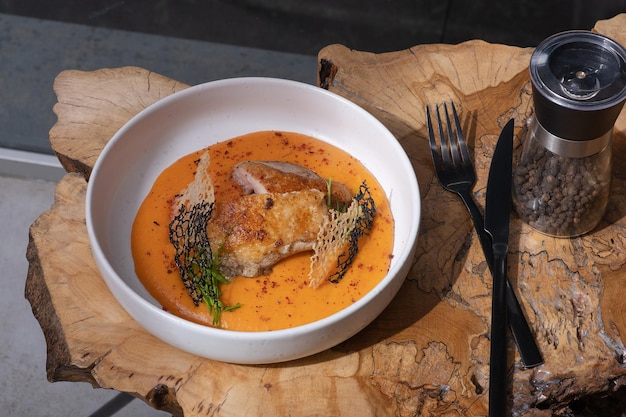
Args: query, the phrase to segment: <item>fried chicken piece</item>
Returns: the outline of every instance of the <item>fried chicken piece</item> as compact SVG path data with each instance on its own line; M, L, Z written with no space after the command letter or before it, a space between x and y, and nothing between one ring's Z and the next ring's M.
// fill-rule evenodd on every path
M286 192L313 189L328 193L328 182L311 170L296 164L279 161L245 161L234 166L232 177L242 187L245 194L254 193L259 194L271 192L285 193ZM341 183L330 181L330 189L331 198L330 207L346 207L351 203L353 195L348 187Z
M269 273L274 265L281 260L296 253L312 249L322 222L329 212L325 199L325 193L318 190L307 189L282 193L268 192L261 194L250 194L229 202L216 202L211 218L207 226L207 234L214 252L219 254L219 271L229 279L235 276L253 277Z

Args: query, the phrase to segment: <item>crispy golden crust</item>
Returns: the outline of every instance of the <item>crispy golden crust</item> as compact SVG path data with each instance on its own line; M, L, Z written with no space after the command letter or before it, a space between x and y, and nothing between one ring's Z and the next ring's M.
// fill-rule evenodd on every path
M223 274L230 277L238 275L253 277L267 273L276 262L295 253L312 249L323 220L328 214L323 192L316 190L304 190L284 193L249 194L230 202L216 202L212 218L207 227L207 233L214 251L219 250L220 269Z

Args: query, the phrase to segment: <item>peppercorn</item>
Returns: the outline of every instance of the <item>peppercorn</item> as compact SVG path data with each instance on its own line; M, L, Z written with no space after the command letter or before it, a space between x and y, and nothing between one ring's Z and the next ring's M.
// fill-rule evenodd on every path
M541 146L529 146L518 162L513 180L515 208L520 218L534 228L546 234L557 236L576 236L587 232L594 228L603 214L609 197L610 177L606 171L610 166L610 160L600 160L594 155L581 158L565 157L555 154Z

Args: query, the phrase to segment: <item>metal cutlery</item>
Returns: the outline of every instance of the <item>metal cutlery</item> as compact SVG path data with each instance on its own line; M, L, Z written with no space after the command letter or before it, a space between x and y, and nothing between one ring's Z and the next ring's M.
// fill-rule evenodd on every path
M436 105L436 111L440 144L437 143L435 132L431 119L430 108L426 106L428 132L431 152L436 173L441 184L445 190L458 194L466 206L472 219L487 263L493 276L494 270L494 260L492 244L490 236L484 229L484 219L473 198L472 190L476 180L475 171L455 107L451 101L451 109L455 124L453 128L448 110L447 103L443 105L445 116L445 128L439 109L440 105ZM524 366L528 368L534 367L544 363L533 334L530 329L518 300L508 280L506 280L506 304L509 323Z
M489 417L505 417L507 401L507 357L506 334L507 320L506 301L507 260L512 190L512 159L514 122L512 118L502 130L493 154L488 178L485 209L485 229L492 239L492 244L494 259L492 294L492 307L490 353L489 406Z

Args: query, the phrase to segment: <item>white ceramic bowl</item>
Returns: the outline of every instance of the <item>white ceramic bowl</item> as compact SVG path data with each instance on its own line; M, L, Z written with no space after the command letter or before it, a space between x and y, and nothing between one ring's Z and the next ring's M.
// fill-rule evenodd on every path
M420 215L420 201L417 180L407 156L392 134L374 117L354 103L318 87L292 81L267 78L235 78L207 83L186 89L161 100L145 109L121 128L105 147L96 163L88 184L86 207L86 219L91 246L100 271L112 293L133 318L148 331L164 341L185 351L204 357L233 363L256 364L280 362L308 356L332 347L357 333L378 316L396 294L407 275L415 249ZM130 246L131 225L141 203L158 175L168 166L181 157L213 143L223 141L242 134L262 130L276 130L300 132L330 143L351 153L377 178L388 196L395 223L395 238L390 271L375 288L354 304L331 316L312 323L289 329L266 332L240 332L213 328L193 323L162 310L159 304L149 295L136 276Z

